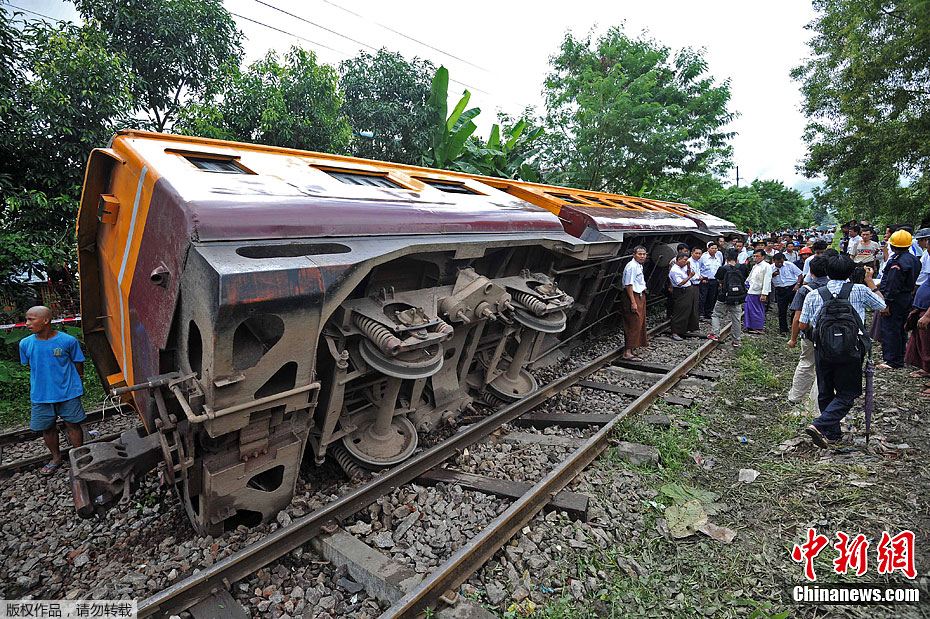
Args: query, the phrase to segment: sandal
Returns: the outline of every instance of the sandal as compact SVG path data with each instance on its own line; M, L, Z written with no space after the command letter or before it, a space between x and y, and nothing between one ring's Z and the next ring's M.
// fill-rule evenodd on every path
M830 446L828 440L814 425L810 425L805 428L804 432L809 436L814 444L821 448L826 449Z
M928 373L923 370L917 370L909 373L908 376L912 378L922 378L930 376L930 373Z
M637 363L641 363L644 361L641 357L637 356L633 356L628 358L624 358L625 361Z
M886 363L881 363L877 365L876 364L875 369L884 370L890 370L894 369L894 368Z
M930 388L927 388L922 391L918 392L917 395L919 397L926 398L930 398Z
M62 462L55 463L50 461L41 468L39 472L41 476L51 476L62 466Z

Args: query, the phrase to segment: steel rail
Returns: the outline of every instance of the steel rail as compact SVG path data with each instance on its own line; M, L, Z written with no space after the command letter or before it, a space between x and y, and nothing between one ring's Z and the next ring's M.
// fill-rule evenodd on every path
M413 617L438 603L450 591L454 591L485 563L542 509L555 493L559 492L588 466L608 446L611 435L619 422L627 416L643 412L659 397L672 387L707 355L718 343L714 340L708 340L593 435L566 460L548 474L451 557L381 615L382 618L400 618ZM728 333L729 325L720 334Z
M532 394L499 410L480 421L463 428L455 434L431 448L383 473L379 476L342 497L276 531L247 547L141 601L138 606L138 617L163 616L180 613L222 589L229 589L233 583L246 577L313 539L326 527L355 514L399 486L406 484L492 433L502 425L515 419L592 374L622 355L623 349L618 347L542 387ZM649 330L653 334L669 327L667 320Z
M15 444L37 439L43 434L25 427L15 429L0 433L0 447L8 445ZM128 404L120 404L97 407L86 411L86 418L82 423L93 423L105 419L111 411L115 417L116 414L122 414L124 410L133 410ZM62 430L64 422L58 421L58 428Z
M30 469L49 461L50 453L46 450L36 454L22 459L0 464L0 478L4 478L11 475ZM127 428L117 432L107 434L91 440L85 441L84 445L100 442L105 442L114 440L120 437L123 431L130 429ZM72 446L59 448L64 464L72 448Z

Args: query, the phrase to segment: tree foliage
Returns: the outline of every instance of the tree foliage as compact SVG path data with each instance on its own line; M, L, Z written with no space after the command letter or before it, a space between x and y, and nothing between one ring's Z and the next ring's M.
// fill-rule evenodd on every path
M808 122L806 133L810 151L803 167L809 175L826 174L828 186L824 195L839 212L842 219L866 217L886 221L905 219L916 221L930 216L930 0L814 0L819 16L807 27L815 33L811 41L812 57L792 73L801 82Z
M223 6L223 0L75 0L76 7L88 24L97 27L109 38L108 48L126 56L136 78L133 82L135 109L148 115L152 129L160 131L170 128L186 100L209 96L229 71L238 67L241 55L241 36L231 15Z
M692 204L714 215L727 219L742 229L770 231L808 226L813 222L809 200L803 197L800 192L784 185L781 181L771 180L755 180L749 186L721 188L709 194L705 199Z
M11 54L3 59L0 78L11 89L0 95L0 219L0 285L34 268L58 268L73 261L74 222L84 167L89 151L105 144L118 125L126 123L131 111L131 86L133 77L123 56L108 49L103 34L93 26L57 25L34 21L14 30L7 12L0 10L0 45Z
M731 135L722 128L735 116L726 109L730 98L729 82L715 84L715 79L707 74L707 62L701 52L685 49L675 53L651 40L630 38L619 28L612 28L599 38L576 39L572 34L566 34L558 54L551 59L551 71L545 82L549 135L545 170L565 183L589 189L634 193L664 177L688 174L720 173L730 165L731 149L727 142Z
M335 69L328 65L318 63L314 52L293 46L281 60L275 52L271 52L244 71L235 71L211 101L186 105L174 131L187 134L267 144L298 149L345 153L351 141L351 129L342 108L343 102Z
M407 164L418 164L424 145L429 143L432 126L432 114L428 104L435 67L430 62L415 58L409 61L399 54L382 49L373 55L365 52L340 64L340 85L344 94L343 110L356 133L371 132L372 138L359 137L352 143L351 152L355 156Z

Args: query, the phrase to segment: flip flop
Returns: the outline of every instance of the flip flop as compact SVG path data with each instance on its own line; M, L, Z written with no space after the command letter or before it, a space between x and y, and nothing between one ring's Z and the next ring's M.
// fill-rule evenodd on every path
M625 358L626 361L640 363L644 361L643 359L637 356L634 356L629 358Z
M926 398L930 398L930 388L924 390L917 393L918 398L919 397Z
M814 425L809 425L803 431L809 436L814 444L821 448L826 449L830 446L828 440Z
M39 471L40 475L47 476L51 476L62 466L62 462L56 463L52 462L48 462Z
M876 364L875 369L884 370L889 370L894 369L893 367L885 363L881 363L877 365Z
M928 373L922 370L918 370L910 372L908 376L912 378L921 378L925 377L930 376Z

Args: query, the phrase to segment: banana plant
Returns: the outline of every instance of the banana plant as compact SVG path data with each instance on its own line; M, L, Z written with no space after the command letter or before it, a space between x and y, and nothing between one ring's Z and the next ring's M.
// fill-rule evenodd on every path
M529 124L526 119L521 119L511 127L501 130L501 126L495 123L486 142L482 143L477 139L470 140L466 145L466 153L455 166L466 172L498 177L537 181L539 176L535 167L526 163L535 154L529 146L543 134L543 127L537 127L527 131Z
M448 99L449 71L441 65L437 70L432 82L428 104L435 114L435 124L428 151L421 156L423 165L438 168L446 168L462 156L469 138L478 128L473 119L480 114L480 108L466 108L472 94L466 89L448 117Z

